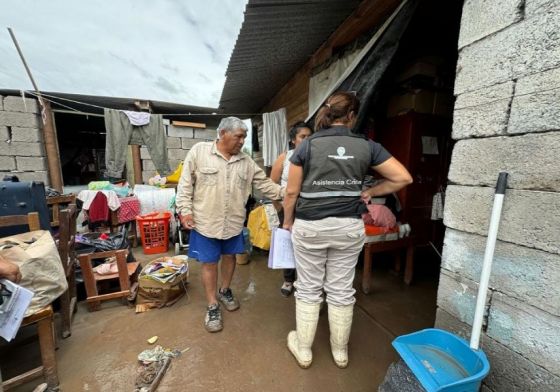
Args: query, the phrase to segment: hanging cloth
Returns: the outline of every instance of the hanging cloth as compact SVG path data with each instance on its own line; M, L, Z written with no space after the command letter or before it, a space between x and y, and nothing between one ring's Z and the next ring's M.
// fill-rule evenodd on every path
M274 112L268 113L263 113L263 154L264 166L271 167L280 154L288 150L288 132L285 107Z
M151 114L147 112L127 111L122 111L128 118L131 124L135 126L140 126L149 124Z
M106 177L120 178L126 161L126 149L129 144L134 145L146 145L149 153L156 169L161 176L165 176L171 173L168 161L167 144L167 138L165 130L163 126L163 120L161 115L151 115L149 123L145 125L139 126L132 125L126 114L117 110L109 109L104 110L106 133L106 154L105 158L106 162Z

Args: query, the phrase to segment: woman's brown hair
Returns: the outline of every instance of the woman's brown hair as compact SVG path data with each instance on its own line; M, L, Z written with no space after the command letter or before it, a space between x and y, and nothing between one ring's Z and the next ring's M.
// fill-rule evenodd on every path
M341 91L333 94L328 98L323 106L319 110L315 122L315 130L330 128L334 122L348 122L351 111L357 116L359 110L360 104L359 100L354 93Z

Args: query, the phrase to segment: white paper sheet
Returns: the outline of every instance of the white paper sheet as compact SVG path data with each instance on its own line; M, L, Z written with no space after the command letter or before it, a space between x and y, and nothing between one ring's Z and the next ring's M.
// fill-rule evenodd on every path
M279 228L275 228L272 232L271 245L269 253L268 266L272 269L295 269L295 260L291 238L291 232L287 230Z
M10 341L15 337L23 320L25 312L29 306L30 303L33 296L33 292L5 279L0 279L0 283L4 286L5 290L9 291L11 295L7 297L4 297L4 303L0 307L0 336L4 338L5 340Z

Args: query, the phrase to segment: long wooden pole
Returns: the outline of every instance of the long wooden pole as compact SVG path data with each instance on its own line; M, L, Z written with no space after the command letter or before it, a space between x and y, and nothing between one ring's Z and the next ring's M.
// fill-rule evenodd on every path
M60 161L57 137L54 127L52 111L49 102L44 100L30 70L17 40L11 28L7 28L12 39L29 78L37 94L41 110L41 116L43 124L43 134L50 182L50 186L60 192L63 192L63 185L61 165Z

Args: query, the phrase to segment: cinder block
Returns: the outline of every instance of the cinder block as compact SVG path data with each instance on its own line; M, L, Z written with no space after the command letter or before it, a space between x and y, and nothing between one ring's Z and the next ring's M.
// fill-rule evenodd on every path
M173 160L181 160L185 159L187 153L188 152L182 149L168 149L168 158L170 161Z
M49 184L49 180L48 173L45 171L29 171L25 172L17 171L18 172L13 172L10 174L15 175L19 178L20 181L35 181L42 182L46 185L48 186Z
M452 137L455 139L461 139L474 136L489 136L505 134L507 129L509 106L513 96L514 84L511 80L494 86L459 95L456 100L454 113Z
M519 133L538 132L542 132L552 130L560 130L560 89L551 89L551 87L557 87L560 80L560 68L551 70L519 79L516 85L516 89L511 108L511 112L507 131L511 134Z
M455 94L459 95L465 92L477 90L483 87L493 85L560 66L560 37L557 33L560 25L560 13L543 13L529 19L525 19L477 42L463 48L459 54L455 87ZM499 5L503 4L500 0Z
M523 16L520 7L524 1L520 0L508 0L496 1L474 0L466 0L463 6L461 25L459 40L459 49L471 43L503 29L508 26L519 21Z
M196 139L182 138L182 149L185 150L190 150L194 145L203 141L204 140Z
M148 180L156 175L156 172L154 171L142 171L142 178L144 183L147 184L148 184Z
M0 142L0 155L15 156L45 156L44 152L43 145L39 143L11 142L11 143Z
M32 128L12 127L12 140L18 142L41 142L42 138L41 131L37 128Z
M560 384L560 378L552 373L537 365L526 358L494 340L483 333L481 337L481 346L488 358L491 364L491 370L484 382L490 390L501 391L523 392L532 391L555 392L559 390ZM435 326L458 335L469 341L471 333L471 325L462 322L455 317L439 308L436 314L436 319Z
M25 98L25 103L23 98L19 96L8 96L4 98L4 109L2 110L15 112L40 113L39 105L37 100L33 98Z
M167 148L182 148L181 145L181 138L177 137L168 137L167 140Z
M500 293L494 293L488 321L487 335L507 347L554 374L560 375L560 317L555 316Z
M495 186L498 171L507 171L510 175L508 181L508 187L518 189L533 189L560 191L560 165L558 159L560 155L560 132L551 132L544 134L529 134L512 137L498 137L462 140L457 143L453 150L452 160L448 176L450 181L457 184L472 185Z
M10 156L0 156L0 170L5 171L9 171L14 170L16 169L16 165L15 158ZM1 141L0 141L1 144L3 142Z
M168 136L171 137L192 138L193 138L193 128L187 127L177 127L169 124L168 129Z
M525 391L554 392L560 390L560 377L543 368L507 347L494 340L484 335L482 347L488 358L491 364L491 370L484 382L491 388L496 391L527 392Z
M1 111L5 110L3 108L3 101L5 97L0 95L0 111Z
M151 158L149 153L147 147L143 146L140 149L140 153L142 161L143 160L150 160Z
M438 328L446 330L459 336L468 341L470 339L472 328L472 320L465 322L462 321L448 312L439 307L438 307L436 311L435 328Z
M197 139L202 139L210 141L213 141L217 139L217 131L214 129L206 128L208 129L203 129L195 128L194 131L194 138Z
M525 18L531 18L536 15L544 13L560 12L560 2L557 0L525 0Z
M152 161L150 160L142 160L142 167L143 171L155 171L156 169Z
M478 283L477 283L453 273L442 269L441 271L437 297L437 303L438 307L446 311L460 320L465 323L473 323L476 302L476 298L478 291ZM490 300L491 296L490 290L487 296L487 305Z
M0 143L2 143L10 139L10 134L9 136L8 128L5 126L0 126Z
M47 162L46 158L42 157L16 157L17 170L22 171L38 171L47 170Z
M500 226L497 239L553 253L560 253L560 214L556 213L560 208L560 193L522 190L508 190L505 197ZM448 185L446 193L444 216L444 225L459 230L486 236L493 201L494 189L489 188Z
M560 255L542 251L501 241L497 241L490 280L490 288L494 289L560 317ZM478 283L481 272L487 237L458 231L448 228L445 235L442 263L443 268Z
M4 111L0 113L0 126L20 127L35 128L39 128L40 121L39 120L39 115L32 113L10 112Z

